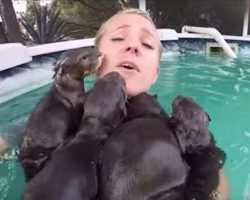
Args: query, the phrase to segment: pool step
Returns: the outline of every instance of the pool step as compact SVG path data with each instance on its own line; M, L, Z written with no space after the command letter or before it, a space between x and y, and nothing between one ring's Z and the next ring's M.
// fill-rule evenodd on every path
M205 50L206 54L217 53L225 53L224 49L222 47L219 43L215 42L207 42L206 45ZM232 50L236 55L239 53L239 45L236 43L228 43L228 44Z

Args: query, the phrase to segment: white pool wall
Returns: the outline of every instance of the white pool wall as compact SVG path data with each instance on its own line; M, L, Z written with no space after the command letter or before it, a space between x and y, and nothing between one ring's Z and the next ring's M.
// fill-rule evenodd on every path
M87 38L89 39L84 39L69 41L59 42L28 47L18 43L9 43L0 45L0 71L2 71L22 64L30 62L32 59L32 57L57 52L83 47L92 46L94 45L94 38ZM178 33L173 29L157 29L161 41L166 41L177 40L182 38L213 39L211 36L201 34L185 33ZM248 41L250 42L250 37L235 36L223 35L225 40Z

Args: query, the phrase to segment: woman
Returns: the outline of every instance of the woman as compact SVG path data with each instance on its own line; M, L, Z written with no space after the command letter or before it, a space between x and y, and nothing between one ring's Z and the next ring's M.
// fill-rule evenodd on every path
M152 84L154 84L158 77L159 73L159 67L162 47L159 37L158 37L156 28L151 18L145 13L137 9L128 9L119 12L104 23L100 28L96 35L95 44L97 48L104 56L103 62L97 76L102 77L106 74L112 71L116 71L122 76L123 76L126 82L126 90L128 97L131 97L148 90ZM216 194L214 195L220 199L229 199L229 185L222 169L220 175L220 182Z

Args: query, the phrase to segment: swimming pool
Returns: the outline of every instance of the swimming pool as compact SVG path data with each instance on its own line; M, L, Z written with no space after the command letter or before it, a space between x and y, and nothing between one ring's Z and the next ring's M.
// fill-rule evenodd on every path
M159 101L168 112L171 112L171 103L174 97L179 94L191 96L195 98L205 109L209 114L212 120L210 125L210 129L215 136L218 145L226 151L227 155L225 170L229 178L232 190L231 199L235 200L242 199L250 199L250 193L250 106L249 102L250 98L250 61L249 52L246 54L240 54L238 58L233 60L219 55L212 55L208 56L198 53L187 54L175 53L168 53L164 54L161 64L161 73L157 82L149 92L158 94ZM50 87L50 84L20 96L7 102L0 104L0 131L7 139L13 147L17 146L23 126L35 104ZM22 170L14 158L14 152L8 159L0 160L0 200L12 200L19 199L20 193L24 185ZM86 80L86 87L91 88L94 78L91 77Z

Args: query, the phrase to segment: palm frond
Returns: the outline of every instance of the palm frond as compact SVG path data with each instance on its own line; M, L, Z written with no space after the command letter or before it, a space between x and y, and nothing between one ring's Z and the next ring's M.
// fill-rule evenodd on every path
M23 26L29 35L30 39L31 37L31 42L39 44L49 43L61 41L71 34L69 33L65 34L64 32L66 27L68 23L60 18L60 10L48 10L48 6L44 6L36 5L33 10L33 15L22 16L20 19L20 22ZM34 20L30 20L30 16L34 16Z

